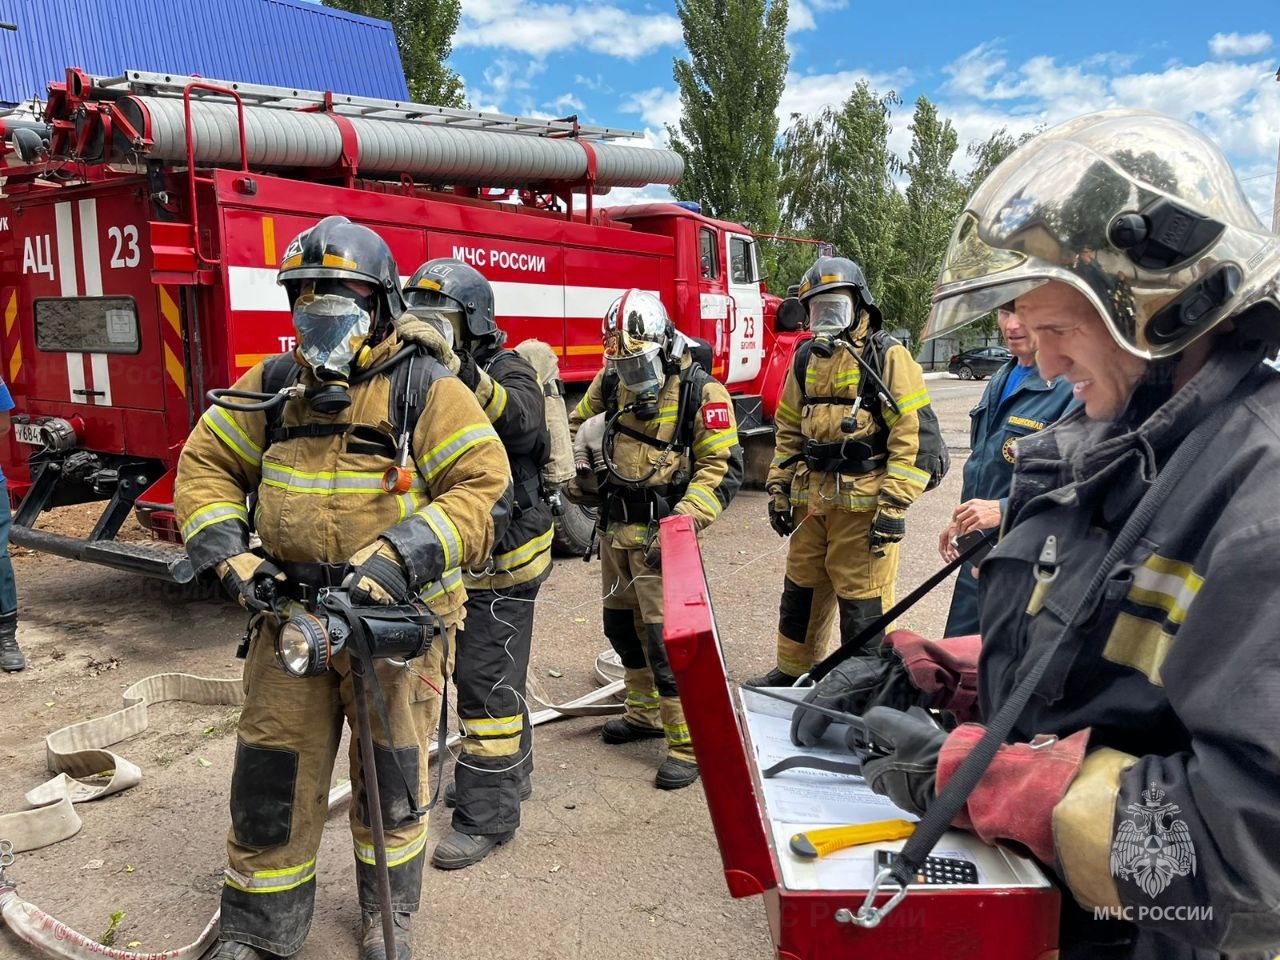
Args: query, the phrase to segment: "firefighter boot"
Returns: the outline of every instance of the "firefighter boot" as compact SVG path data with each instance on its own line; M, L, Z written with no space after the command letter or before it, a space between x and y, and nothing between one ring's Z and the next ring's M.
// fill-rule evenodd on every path
M479 862L497 847L513 839L515 831L494 835L473 835L454 830L436 846L431 859L432 864L439 869L448 870L462 869Z
M393 934L396 952L396 958L387 958L380 911L362 911L362 934L360 960L411 960L413 953L411 938L411 914L404 912L394 912L393 917Z
M743 681L743 685L749 687L788 687L793 686L798 678L790 675L775 667L764 674Z
M200 960L275 960L275 955L267 953L252 946L239 942L222 939L217 939L202 956Z
M22 671L26 666L26 659L19 647L16 639L17 611L4 614L0 614L0 670L7 672L15 672Z
M655 779L655 786L664 790L673 790L692 785L698 778L699 772L680 698L663 696L661 700L661 711L668 748L668 755L659 767Z
M646 667L636 668L624 668L624 677L626 689L625 715L608 719L601 729L602 740L607 744L620 744L662 737L663 729L660 722L659 699L652 671Z

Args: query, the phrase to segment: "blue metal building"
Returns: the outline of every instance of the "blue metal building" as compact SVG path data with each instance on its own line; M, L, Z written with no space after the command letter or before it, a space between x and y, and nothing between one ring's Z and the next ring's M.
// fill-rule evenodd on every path
M98 76L117 76L130 69L337 92L395 100L407 100L408 92L391 24L300 0L0 0L0 23L17 24L17 32L0 29L0 106L13 105L35 97L44 99L49 81L63 81L67 67L75 66Z

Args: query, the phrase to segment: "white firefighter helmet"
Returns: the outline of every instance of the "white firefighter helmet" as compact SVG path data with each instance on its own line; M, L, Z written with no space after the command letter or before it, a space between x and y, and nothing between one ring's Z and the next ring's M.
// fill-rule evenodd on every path
M1264 300L1280 309L1275 280L1280 267L1280 238L1266 231L1251 208L1230 165L1216 145L1188 124L1162 115L1130 110L1111 110L1084 116L1046 131L1014 151L978 188L956 225L942 268L924 338L942 336L1051 280L1066 283L1084 295L1101 316L1114 340L1130 353L1149 360L1175 355L1228 317Z
M652 293L634 288L625 292L612 303L606 312L602 326L604 356L607 364L616 371L624 384L634 393L645 393L656 389L665 380L665 366L670 357L674 328L660 299Z

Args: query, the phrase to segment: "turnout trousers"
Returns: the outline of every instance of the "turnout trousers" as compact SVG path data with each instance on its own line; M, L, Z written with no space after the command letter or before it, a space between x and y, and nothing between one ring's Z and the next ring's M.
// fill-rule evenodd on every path
M603 624L605 634L624 667L626 720L639 727L664 730L669 756L689 762L696 761L676 682L668 660L662 636L663 618L661 570L645 566L643 548L626 549L614 546L609 537L602 537L600 549L604 601Z
M525 694L536 600L542 579L498 590L469 589L465 626L458 631L454 676L463 738L455 770L456 807L452 819L453 829L469 835L500 835L515 830L520 824L520 790L532 774L532 734Z
M346 719L352 729L349 758L353 794L350 811L359 904L364 911L379 911L374 850L362 769L350 657L343 651L324 675L303 679L286 674L276 661L275 641L280 625L273 617L260 618L244 669L246 700L240 719L230 802L232 823L221 905L221 936L287 957L301 948L311 923L315 893L316 858L327 813L332 771ZM428 747L439 709L442 672L440 643L435 643L425 656L406 665L375 660L375 674L385 699L390 731L385 729L372 695L372 678L366 678L374 756L385 832L393 911L412 912L418 910L427 822L413 811L426 795Z
M873 513L832 510L821 514L807 513L790 537L783 593L780 604L776 665L783 673L798 678L825 656L837 609L839 613L841 644L847 643L893 604L900 544L887 545L882 556L873 555L868 544ZM875 650L883 637L883 630L865 641L864 650Z

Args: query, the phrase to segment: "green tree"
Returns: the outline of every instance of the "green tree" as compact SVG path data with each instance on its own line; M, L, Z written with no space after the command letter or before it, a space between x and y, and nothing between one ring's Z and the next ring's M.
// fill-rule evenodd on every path
M900 103L894 92L882 96L861 81L839 109L825 108L812 118L794 115L779 149L782 232L829 241L839 255L851 258L862 266L875 296L881 298L898 256L895 239L904 201L892 181L897 162L888 146L892 108ZM788 283L796 282L816 256L813 247L788 244L779 249L777 287L780 293Z
M369 17L385 20L392 24L411 100L415 102L458 108L467 108L461 78L445 64L452 51L452 40L460 18L460 0L322 0L324 5Z
M676 0L689 59L674 60L674 76L680 91L682 114L677 126L667 126L672 147L685 161L684 175L671 192L679 199L700 200L709 214L743 223L758 233L774 233L778 225L778 166L775 150L778 128L776 113L784 85L788 61L785 43L788 9L786 0Z
M911 127L913 136L909 155L900 170L909 180L905 191L903 215L897 235L898 258L884 298L883 311L889 325L906 327L914 343L929 314L933 287L954 226L966 198L964 183L950 169L958 144L958 137L950 121L939 117L937 108L924 96L917 99Z

